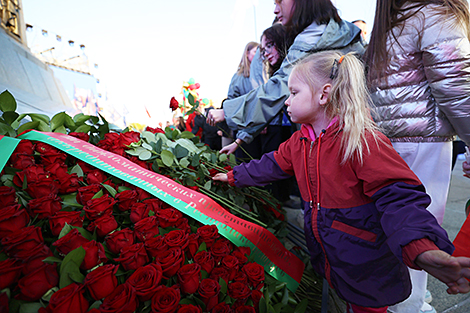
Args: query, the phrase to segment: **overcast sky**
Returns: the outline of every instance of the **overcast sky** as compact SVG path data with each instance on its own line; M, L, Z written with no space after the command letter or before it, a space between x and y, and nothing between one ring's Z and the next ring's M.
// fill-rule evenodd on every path
M176 0L172 1L154 0L128 1L119 0L22 0L25 22L60 36L66 41L71 40L86 46L86 53L90 60L99 65L98 77L108 92L109 101L119 107L125 106L130 111L126 120L156 126L157 122L171 120L172 115L168 107L170 98L180 94L183 82L192 78L201 85L199 93L202 98L212 99L217 106L226 96L231 77L235 73L245 45L248 41L259 41L259 37L263 30L270 26L274 18L273 9L273 0ZM335 0L342 19L349 20L362 19L372 26L376 0ZM143 106L147 107L153 119L149 121Z

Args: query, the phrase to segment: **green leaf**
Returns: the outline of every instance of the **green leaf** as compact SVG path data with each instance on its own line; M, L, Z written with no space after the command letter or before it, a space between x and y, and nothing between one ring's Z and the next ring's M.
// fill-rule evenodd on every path
M70 173L71 174L76 173L78 177L83 177L84 175L84 173L81 167L79 167L81 166L77 164L71 168Z
M71 284L75 281L76 282L82 283L85 277L81 274L79 268L84 259L86 253L83 247L78 247L67 254L64 259L60 267L60 275L59 288L63 288Z
M188 156L189 152L186 148L183 147L179 144L177 144L174 150L175 156L178 159Z
M66 222L60 233L58 237L58 239L59 239L68 234L73 228L72 226L67 223Z
M39 123L38 130L46 132L50 132L52 131L51 128L48 123L47 123L43 121L39 121Z
M306 310L308 305L308 300L309 299L305 298L295 307L294 313L305 313Z
M66 128L62 125L58 127L53 131L56 133L68 134L67 133L67 132Z
M102 190L98 191L92 198L93 199L99 198L103 196L104 194Z
M227 154L223 153L225 154L220 154L219 157L219 161L221 162L225 162L228 158Z
M41 300L48 302L49 302L53 294L59 290L59 288L57 287L53 287L47 291L41 298Z
M71 129L75 129L76 127L75 123L71 117L66 113L64 112L65 115L64 124L67 128Z
M184 158L182 158L179 163L181 167L186 168L188 167L190 163L186 157Z
M188 101L191 106L194 106L196 104L195 101L194 97L190 92L188 96Z
M118 188L118 192L121 192L127 190L131 190L131 188L124 186L119 186Z
M98 301L96 301L89 307L88 311L92 309L98 309L99 307L102 303L99 299Z
M267 313L267 306L266 301L264 297L263 296L260 300L259 305L259 313Z
M7 124L11 126L14 121L19 117L19 114L13 111L8 111L3 113L2 117Z
M161 153L162 150L163 140L159 139L159 141L158 139L155 145L155 152L157 153Z
M27 302L25 303L21 303L19 310L19 313L37 313L39 309L44 307L41 303L37 302Z
M63 261L62 259L55 257L51 256L49 257L48 257L44 259L43 258L43 262L52 264L53 263L62 263Z
M16 132L15 131L11 126L4 123L0 123L0 135L6 135L11 137L15 137L16 136Z
M83 113L79 113L74 116L73 119L76 125L78 124L82 124L89 120L92 117L89 115L84 115Z
M220 287L221 285L221 290L222 294L227 294L228 287L227 284L223 278L219 277L219 282L218 280Z
M174 158L174 154L167 150L163 150L161 153L161 158L165 166L170 167L173 165Z
M20 122L28 115L26 114L20 114L16 119L11 125L12 128L16 129L20 126Z
M50 122L50 126L53 131L57 128L64 125L66 116L66 113L64 112L60 112L53 116Z
M28 115L31 119L33 121L42 121L47 124L51 123L50 122L50 117L44 114L32 113L28 113Z
M0 110L3 112L12 112L16 111L17 107L17 104L15 99L11 93L7 90L6 90L0 94Z
M75 132L86 133L87 133L91 130L91 126L87 125L88 124L84 124L79 126L75 129Z
M114 188L107 184L101 184L111 195L114 198L116 196L117 192Z
M141 133L141 137L145 139L147 142L148 143L154 142L156 141L156 137L154 133L148 131L144 131Z
M210 190L212 185L212 180L208 180L204 185L204 188L208 190Z
M207 251L207 246L205 242L202 242L197 251L197 253L203 251Z
M139 159L144 161L150 159L152 157L152 153L150 151L146 150L139 152Z
M191 132L187 131L183 131L180 135L180 138L185 139L189 139L195 137L195 135Z
M17 133L19 134L27 130L34 129L35 129L39 126L40 122L38 121L34 121L32 122L28 122L24 124L23 124L17 129Z

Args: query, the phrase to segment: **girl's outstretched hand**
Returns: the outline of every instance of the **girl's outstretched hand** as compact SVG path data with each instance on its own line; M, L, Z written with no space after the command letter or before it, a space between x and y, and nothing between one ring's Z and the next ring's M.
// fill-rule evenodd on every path
M211 126L215 126L216 124L225 120L224 114L224 110L222 109L213 109L208 112L206 122L208 124Z
M219 152L221 153L225 153L229 155L233 153L237 150L238 146L237 142L234 142L228 145L223 147Z
M465 278L470 278L470 258L462 257L453 257L445 252L440 250L430 250L420 254L416 259L415 263L424 270L443 282L449 287L446 291L450 294L468 293L470 289L469 281Z
M213 177L212 178L212 179L217 181L228 182L228 178L227 174L223 173L218 173Z

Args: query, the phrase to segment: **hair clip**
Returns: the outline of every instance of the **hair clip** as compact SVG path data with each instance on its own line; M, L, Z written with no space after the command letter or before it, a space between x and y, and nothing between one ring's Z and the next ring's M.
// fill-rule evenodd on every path
M344 59L345 55L342 55L339 60L335 59L334 61L330 75L330 79L335 79L337 77L338 71L338 65L341 64Z

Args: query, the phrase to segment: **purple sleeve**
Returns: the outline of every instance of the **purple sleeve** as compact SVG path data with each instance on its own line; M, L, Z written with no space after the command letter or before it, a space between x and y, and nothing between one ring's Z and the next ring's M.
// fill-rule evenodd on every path
M283 171L279 166L273 156L274 152L270 152L265 154L264 154L260 160L253 160L248 163L243 163L233 168L233 172L236 186L238 187L259 186L263 186L271 182L292 177Z
M387 242L392 252L400 259L402 259L402 248L407 245L412 241L427 238L433 242L440 249L452 255L454 248L448 237L446 232L438 223L434 216L426 209L431 200L429 196L422 185L412 185L402 182L397 182L382 188L375 193L372 198L375 202L377 208L382 214L381 222L383 230L388 238Z

